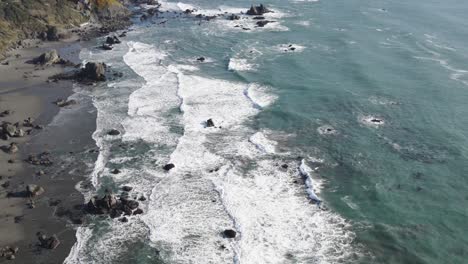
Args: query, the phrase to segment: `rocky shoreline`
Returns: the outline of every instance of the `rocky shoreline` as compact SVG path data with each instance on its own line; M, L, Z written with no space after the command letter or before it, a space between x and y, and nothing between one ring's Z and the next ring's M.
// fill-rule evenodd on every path
M85 223L87 214L106 216L117 218L123 222L129 221L130 216L145 213L139 207L139 202L147 200L144 196L130 198L132 188L127 186L121 187L121 192L117 195L108 190L101 196L95 196L88 201L84 201L83 196L75 188L79 182L86 186L86 177L92 169L88 164L93 164L97 154L91 135L95 130L95 111L76 111L58 126L51 124L61 109L72 109L80 105L89 104L89 108L93 107L89 101L71 98L74 83L93 86L110 79L119 78L123 76L102 62L89 62L82 66L78 56L83 46L89 45L88 41L98 37L107 36L102 46L97 47L109 51L127 35L125 30L131 23L131 16L144 22L162 14L156 1L150 0L122 1L128 4L149 4L155 7L142 10L137 9L132 13L125 9L103 11L97 15L101 24L92 23L67 30L65 34L55 26L47 26L45 31L39 34L38 39L22 40L17 49L8 51L9 56L0 65L0 128L1 148L0 163L9 165L0 170L0 207L8 208L0 217L0 232L7 235L0 239L0 263L7 261L11 263L63 263L75 241L75 228ZM270 12L264 5L251 7L246 13L259 28L275 21L266 21L263 15ZM199 14L193 15L194 21L210 21L218 17ZM230 20L239 20L241 16L233 14L222 14L221 17ZM232 238L236 236L235 230L226 230L223 236ZM186 10L177 15L191 16L197 10ZM168 164L163 168L170 171L175 164ZM213 120L209 119L206 127L214 126ZM109 135L121 133L116 130L110 130ZM88 5L91 1L78 1ZM201 57L197 61L203 62L205 58ZM29 103L26 98L34 103Z
M79 82L85 86L106 80L105 76L112 73L114 78L120 76L101 63L89 63L82 68L78 56L83 46L88 46L88 40L129 27L131 14L129 12L124 15L103 17L100 24L93 23L83 27L68 30L66 37L58 35L57 28L51 27L38 39L21 40L15 48L8 51L0 66L0 134L1 138L0 169L0 206L3 210L0 214L0 263L63 263L75 241L75 228L84 222L83 197L74 187L89 173L87 162L93 163L93 153L97 153L91 136L95 129L95 113L77 111L58 127L52 124L62 108L73 108L77 104L88 104L92 108L91 102L61 99L73 94L74 83Z

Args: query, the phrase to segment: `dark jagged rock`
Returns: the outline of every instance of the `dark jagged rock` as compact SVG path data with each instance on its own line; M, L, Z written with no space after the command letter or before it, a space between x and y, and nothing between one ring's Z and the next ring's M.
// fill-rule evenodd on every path
M237 234L236 231L235 231L231 229L227 229L222 232L224 233L222 233L225 238L235 238Z
M197 61L202 62L206 61L205 60L205 58L204 57L201 57L197 58Z
M251 8L247 11L247 15L251 15L260 16L266 13L273 12L268 9L262 4L258 6L253 6L252 4Z
M118 169L114 169L110 172L113 174L118 174L122 172Z
M128 218L126 217L122 217L124 218L119 219L119 221L124 223L128 222Z
M142 196L141 196L137 199L140 201L146 201L146 197Z
M175 165L171 163L166 165L162 168L167 171L168 171L176 167L175 166Z
M289 167L288 164L284 164L280 166L284 169L287 169Z
M106 44L112 45L116 44L120 44L121 43L120 38L119 40L117 36L108 36L106 39Z
M214 127L215 126L214 122L211 118L207 120L206 123L206 127Z
M128 192L123 192L118 200L112 193L108 191L101 199L96 196L90 199L90 200L85 207L85 211L89 214L94 214L98 215L107 214L112 218L117 218L123 215L130 216L143 210L138 211L139 203L134 200L130 200L129 197Z
M266 18L262 16L257 16L252 19L257 20L263 20Z
M143 214L143 210L139 208L137 209L133 212L133 215L138 215Z

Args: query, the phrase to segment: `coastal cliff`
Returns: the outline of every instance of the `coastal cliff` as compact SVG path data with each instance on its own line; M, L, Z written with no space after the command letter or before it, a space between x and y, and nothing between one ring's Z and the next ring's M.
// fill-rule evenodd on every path
M57 40L62 37L66 37L66 32L70 29L78 27L81 23L92 22L106 24L110 23L114 25L116 21L128 21L129 12L123 3L129 1L109 0L43 0L39 1L35 0L5 0L0 2L0 54L2 54L9 48L22 46L21 40L38 38L46 40Z

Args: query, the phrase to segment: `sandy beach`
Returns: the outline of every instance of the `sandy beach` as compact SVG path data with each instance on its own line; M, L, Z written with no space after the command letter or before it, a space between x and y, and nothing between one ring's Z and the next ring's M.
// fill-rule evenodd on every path
M27 62L45 52L55 48L63 59L79 62L78 57L82 44L72 39L64 42L38 42L36 47L12 51L0 67L0 112L4 113L0 118L0 122L19 123L19 127L27 133L21 137L12 137L7 140L1 140L2 151L0 153L0 205L2 209L0 215L0 248L8 247L20 249L15 255L15 261L0 257L0 262L17 263L62 263L75 241L74 224L80 224L82 220L80 207L83 203L82 195L74 188L84 175L80 173L79 164L75 163L74 154L86 151L93 145L91 137L94 123L93 113L79 113L80 123L75 122L72 116L59 125L49 126L61 109L54 102L59 99L67 99L73 92L73 83L69 81L51 82L48 77L71 69L61 65L39 66ZM48 236L56 235L60 242L56 249L45 249L40 247L36 232L42 232ZM29 155L35 155L48 151L53 164L49 166L32 165L26 162ZM31 200L23 194L28 184L34 184L43 188L45 192L34 199L32 206ZM15 153L8 153L8 147L15 142L19 150ZM32 126L23 122L31 119ZM66 108L79 107L79 103Z

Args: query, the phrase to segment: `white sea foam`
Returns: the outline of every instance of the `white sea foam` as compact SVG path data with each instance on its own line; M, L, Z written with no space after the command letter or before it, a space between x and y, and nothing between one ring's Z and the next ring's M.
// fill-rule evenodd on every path
M231 58L229 61L228 68L229 70L234 71L251 71L255 70L255 65L250 63L249 63L247 59L235 58Z
M267 154L271 154L275 153L276 145L277 143L265 137L265 136L262 132L258 132L256 133L250 137L249 141L253 144L262 152Z
M128 111L124 113L109 101L102 99L95 101L98 112L98 129L94 136L102 151L95 168L95 174L110 177L118 184L124 183L134 187L137 193L149 194L149 202L141 204L146 213L141 216L133 217L127 224L114 220L108 220L105 232L96 226L79 228L77 236L78 241L65 263L112 263L120 254L123 243L131 243L148 237L164 262L179 263L308 263L335 263L347 258L353 251L350 245L354 235L347 230L345 221L338 216L310 204L309 199L318 200L319 182L313 175L313 171L303 160L296 171L278 169L277 143L269 137L270 131L255 131L244 125L277 98L271 94L272 89L261 85L240 83L200 76L168 61L164 54L152 46L131 41L124 59L128 66L144 79L141 87L130 94L128 100ZM122 138L125 142L138 142L142 140L155 148L163 144L174 149L168 158L156 149L149 150L144 159L138 158L132 162L124 156L116 156L109 161L110 148L102 132L105 127L115 127L117 119L124 128ZM132 163L118 175L111 175L106 167L107 162L122 163ZM238 233L237 239L224 239L220 233L227 228L235 229ZM173 163L177 166L168 173L163 171L155 159ZM175 134L170 128L175 123L183 125L183 134ZM211 117L216 127L205 128L205 123ZM300 176L306 178L306 186L297 183ZM182 116L170 115L178 107ZM120 118L108 118L113 110ZM101 181L94 181L97 187Z
M280 44L275 47L276 50L280 52L300 52L304 51L306 47L298 44Z
M299 165L299 170L301 174L305 179L305 183L307 188L307 192L311 200L318 203L319 204L321 203L321 199L317 196L318 191L320 191L320 188L316 187L321 185L321 183L316 179L314 180L311 175L315 172L306 164L305 160L302 160L300 166Z
M334 135L338 134L338 131L336 129L329 125L324 125L317 128L318 133L322 135Z

